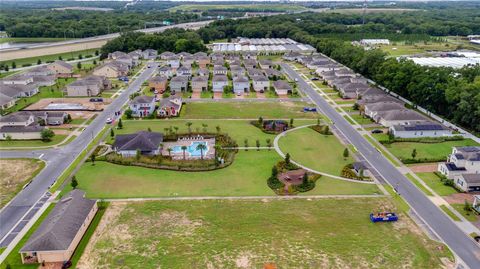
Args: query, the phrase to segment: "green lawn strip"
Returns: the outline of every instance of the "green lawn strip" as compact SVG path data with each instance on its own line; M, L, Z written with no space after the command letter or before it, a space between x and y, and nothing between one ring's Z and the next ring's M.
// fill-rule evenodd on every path
M342 116L352 125L356 125L358 123L354 122L354 120L350 117L348 116L350 115L344 115L346 116ZM336 110L340 112L341 111L340 109Z
M250 268L263 268L266 263L273 262L279 268L326 268L326 264L332 268L399 268L407 264L415 268L438 268L442 266L441 257L446 257L453 261L451 253L441 244L429 239L426 235L412 231L413 222L401 213L399 223L371 223L368 217L370 213L386 206L396 210L389 198L374 199L323 199L319 200L213 201L172 201L133 203L117 207L120 215L112 219L105 231L101 235L88 257L94 256L93 260L98 261L94 266L101 268L117 268L120 261L124 268L211 268L236 268L239 260L247 260ZM125 236L120 236L110 229L121 227L125 229ZM298 258L299 252L303 253L302 258ZM149 255L138 255L147 251ZM156 251L150 250L156 245Z
M409 173L410 174L406 174L406 177L418 188L427 195L429 196L433 196L433 194L423 185L415 178Z
M68 136L64 135L55 135L52 139L51 141L45 142L41 140L9 140L11 141L4 140L0 140L0 148L18 147L20 148L39 147L43 147L52 146L60 143Z
M207 99L211 99L213 96L213 92L209 91L202 91L200 95L202 97L200 98Z
M83 253L95 231L103 216L108 207L108 203L104 203L104 207L99 206L98 210L89 226L78 245L73 254L71 258L72 265L71 268L77 268L77 265Z
M466 211L464 208L464 204L451 204L452 207L458 212L466 219L471 222L474 222L478 220L479 218L477 214L472 210L473 211Z
M0 74L0 78L4 78L15 74L20 72L22 71L10 71L6 72L1 72Z
M346 158L343 157L343 152L346 147L333 135L322 135L309 128L305 128L293 131L280 138L279 145L283 153L290 153L291 159L311 169L312 169L334 175L340 175L342 168L346 165L353 162L352 154Z
M417 153L416 159L419 160L426 158L427 159L433 159L438 160L442 159L446 160L448 155L452 152L452 147L457 146L478 146L479 144L474 141L470 139L466 139L459 141L450 141L438 143L429 143L407 142L397 142L390 144L384 146L395 156L400 160L405 159L410 159L412 158L411 154L415 148Z
M56 38L38 37L8 37L4 38L0 38L0 44L10 42L25 43L23 42L32 43L51 42L56 42L68 40L71 40L71 38L63 39L65 38Z
M457 221L461 221L461 219L456 215L445 205L440 205L440 207L452 220Z
M87 154L102 138L105 133L105 132L109 129L104 127L100 133L90 143L85 150L83 150L80 154L64 172L60 175L55 183L50 188L50 192L54 192L58 190L66 179L70 176L75 169L83 160Z
M458 191L454 188L450 186L445 185L435 173L431 172L425 172L423 173L416 173L427 185L439 195L442 196L447 196L458 193Z
M5 269L8 263L12 268L19 269L35 269L40 266L37 264L22 264L21 259L19 252L22 247L23 247L30 237L40 225L54 207L54 204L51 204L33 225L27 232L19 242L13 249L6 258L4 262L0 265L0 269Z
M339 99L335 100L334 98L334 102L339 105L350 104L352 105L357 101L353 100L337 100Z
M73 78L58 78L55 85L49 86L43 86L39 87L39 93L31 97L24 98L20 98L20 99L16 101L15 105L9 108L4 111L6 113L10 113L21 110L42 99L47 98L60 98L64 97L63 89L67 84L71 83L77 79Z
M394 159L382 148L378 146L377 145L374 139L367 135L364 135L364 138L368 141L386 158L395 166L400 166L401 164L399 163Z
M36 177L45 166L45 162L37 159L31 159L21 158L21 160L29 160L32 164L33 165L38 165L38 168L27 178L16 187L14 191L9 191L8 193L4 193L4 191L0 189L1 196L4 199L0 199L0 208L3 208L4 205L8 203L11 199L15 197L17 193L18 193L22 190L24 185L28 183L31 180ZM3 159L6 160L17 160L15 159Z
M391 196L397 208L402 212L406 214L410 209L410 207L408 203L404 200L403 199L401 195L397 194L391 186L387 184L383 185L387 191Z
M72 119L72 121L68 124L76 125L80 125L82 124L87 120L83 118L78 118L76 119Z
M287 119L292 118L316 118L320 115L316 113L304 113L302 108L308 105L303 102L240 102L218 103L199 103L189 103L184 106L181 113L181 118L202 119L206 119L210 118L215 119L226 119L230 118L239 119L243 118L252 119L256 119L261 116L265 119L278 118L283 118Z
M36 64L39 58L44 64L45 62L59 60L59 57L62 57L63 60L66 61L73 58L73 59L77 60L80 54L84 57L88 55L92 55L93 56L95 55L95 51L100 49L89 49L87 50L77 51L73 52L63 53L58 54L46 55L35 57L18 59L5 61L0 62L0 63L4 63L9 65L11 68L11 63L15 61L17 68L22 67L22 65L27 64L32 64L32 66L36 65Z
M357 123L361 125L370 124L374 123L371 119L363 117L362 115L354 114L355 115L350 115Z

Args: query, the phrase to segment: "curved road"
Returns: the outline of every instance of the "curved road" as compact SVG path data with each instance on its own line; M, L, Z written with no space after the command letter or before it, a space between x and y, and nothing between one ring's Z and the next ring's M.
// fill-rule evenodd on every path
M122 94L118 97L101 113L96 118L75 140L65 146L57 148L31 151L0 151L0 158L7 158L24 157L40 158L46 162L46 166L32 181L30 185L20 192L0 213L0 247L6 246L13 239L11 235L6 237L12 229L16 231L21 228L16 225L23 217L48 190L49 188L80 154L88 145L101 131L104 127L107 118L113 116L115 111L121 110L122 106L128 102L129 95L139 90L143 82L151 76L158 65L157 63L149 63L153 68L145 68L142 72L128 87ZM22 226L22 223L17 224Z
M325 100L296 72L287 64L282 63L282 69L287 73L290 78L298 80L298 88L308 95L324 114L332 120L338 130L340 130L344 135L356 148L390 185L397 186L398 191L422 220L443 240L463 263L472 269L476 268L480 268L480 245L473 240L470 236L466 234L448 217L435 205L415 186L382 155L361 135Z

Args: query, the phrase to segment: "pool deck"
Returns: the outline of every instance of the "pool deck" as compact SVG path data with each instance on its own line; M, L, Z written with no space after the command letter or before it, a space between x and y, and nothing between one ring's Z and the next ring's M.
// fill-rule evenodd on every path
M204 151L204 159L213 159L215 156L215 138L208 138L204 139L181 140L173 142L164 142L161 155L165 156L169 156L168 148L173 148L177 146L179 147L184 146L189 146L195 142L206 142L208 149L206 153ZM172 151L171 154L172 159L178 160L183 159L183 151L175 152ZM185 156L187 160L191 160L200 159L200 156L191 156L187 149Z

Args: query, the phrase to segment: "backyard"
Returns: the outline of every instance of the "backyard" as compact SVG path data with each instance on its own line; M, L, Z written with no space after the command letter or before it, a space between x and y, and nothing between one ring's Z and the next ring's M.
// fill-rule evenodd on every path
M353 158L350 156L346 158L343 157L343 153L345 148L334 135L322 135L309 128L303 128L290 132L279 140L279 146L283 153L288 153L291 155L291 159L311 169L326 173L333 175L339 175L343 167L348 164L353 162Z
M250 150L238 152L232 165L222 169L205 172L183 172L117 165L106 162L97 161L94 166L87 162L83 165L76 175L79 184L78 188L85 190L89 198L117 198L150 197L191 196L248 196L275 195L267 185L266 180L270 175L272 166L281 159L274 150L263 150L259 151ZM374 185L355 183L322 177L317 181L316 188L307 194L379 194L378 188ZM71 187L67 187L63 192L69 191Z
M198 119L227 119L231 118L238 119L255 119L261 116L265 118L315 118L320 117L318 113L304 113L302 108L309 105L307 103L301 102L275 101L277 102L239 102L217 103L206 102L204 103L187 103L182 110L181 115L182 118Z
M374 224L369 221L368 214L379 209L395 210L392 200L385 198L358 198L354 199L287 200L225 201L218 200L111 203L78 264L80 268L260 268L271 262L278 268L439 268L444 267L440 258L445 257L452 262L452 256L448 250L440 244L427 238L411 220L402 213L397 223Z

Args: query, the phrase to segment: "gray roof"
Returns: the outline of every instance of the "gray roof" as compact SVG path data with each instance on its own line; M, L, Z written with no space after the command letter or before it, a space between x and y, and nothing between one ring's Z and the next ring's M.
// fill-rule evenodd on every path
M369 88L369 89L362 93L361 95L362 97L374 95L379 95L386 94L383 90L376 88Z
M228 81L228 80L227 76L223 75L214 75L212 79L212 81Z
M2 93L0 93L0 106L2 106L9 103L13 100L15 99Z
M361 98L363 99L357 100L358 105L359 104L363 104L374 103L383 101L396 102L401 103L401 101L392 96L383 93L379 95L368 95Z
M197 76L192 78L192 82L206 82L208 81L208 77L206 76Z
M4 126L0 127L0 133L17 133L21 132L25 133L30 132L41 132L46 127L35 124L30 124L32 125L24 126Z
M388 101L384 102L370 103L365 105L365 108L372 111L384 111L395 110L404 109L404 106L401 104L397 102L389 102Z
M151 78L150 77L149 82L163 82L168 80L168 78L164 76L155 76Z
M3 116L0 117L0 122L23 122L28 121L32 114L28 113L19 112L16 112Z
M477 174L469 173L467 174L461 174L461 175L466 183L471 184L479 185L480 187L480 174Z
M391 110L383 112L380 112L380 113L379 117L383 119L388 121L395 120L416 121L419 120L426 120L426 117L416 112L407 109L403 109L401 110Z
M21 84L12 85L4 84L0 84L0 93L10 97L14 97L18 95L20 93L33 91L32 90L38 87L34 84L21 85Z
M91 75L75 81L68 85L71 86L81 86L94 85L103 84L104 80L104 77L100 76Z
M161 133L153 132L141 131L133 134L117 135L113 147L117 150L131 150L150 151L157 150L160 146L160 144L163 140L163 134Z
M455 147L456 151L457 149L457 154L454 155L456 155L458 159L465 159L468 161L480 161L480 146L467 146L463 147ZM457 156L461 155L462 157L460 158Z
M133 104L140 104L151 103L156 99L152 96L139 95L141 96L137 96L130 102Z
M281 80L277 81L274 81L273 84L274 88L283 89L291 90L292 88L291 86L288 82Z
M192 69L190 67L182 66L178 68L177 71L178 72L183 72L188 71L186 72L191 72Z
M215 66L213 69L214 73L216 71L227 71L228 69L226 67L222 66Z
M243 76L239 76L235 78L234 77L233 82L249 82L249 79L247 77Z
M65 197L58 202L50 213L40 226L33 234L19 252L40 251L49 251L64 250L68 249L80 229L94 206L97 201L84 198L84 192L80 190L76 189L67 194Z
M184 82L184 83L188 82L188 77L186 76L176 76L172 78L171 81L172 82Z
M266 76L262 75L254 75L253 77L252 75L252 80L255 81L269 81L269 80Z
M73 66L70 64L64 61L58 60L54 62L54 63L69 69L73 69Z

